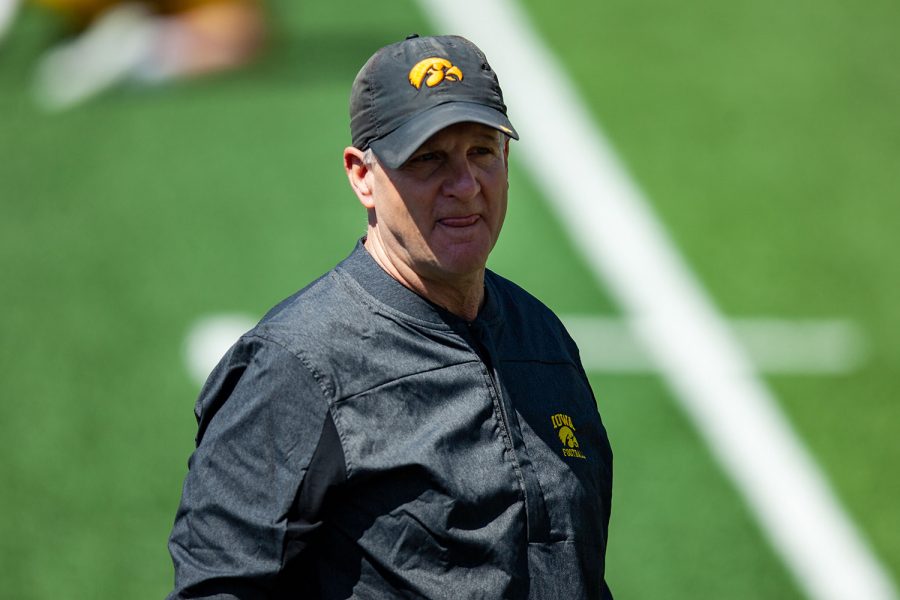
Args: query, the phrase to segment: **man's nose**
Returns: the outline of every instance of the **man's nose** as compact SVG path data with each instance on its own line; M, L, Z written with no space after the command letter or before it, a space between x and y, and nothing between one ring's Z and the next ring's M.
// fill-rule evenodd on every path
M475 175L473 167L467 157L455 159L450 161L448 174L443 184L443 191L445 195L464 200L470 199L477 195L480 190L480 184Z

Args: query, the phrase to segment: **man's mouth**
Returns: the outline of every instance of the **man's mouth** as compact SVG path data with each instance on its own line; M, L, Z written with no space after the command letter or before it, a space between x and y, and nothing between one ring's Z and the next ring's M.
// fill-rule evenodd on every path
M475 214L461 217L449 217L438 220L438 223L446 227L459 228L467 227L475 224L480 219L479 215Z

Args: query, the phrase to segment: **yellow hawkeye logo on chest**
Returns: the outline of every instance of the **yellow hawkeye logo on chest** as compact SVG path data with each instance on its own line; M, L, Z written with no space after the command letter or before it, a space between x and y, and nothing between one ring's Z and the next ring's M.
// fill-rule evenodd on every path
M558 413L551 416L551 421L563 446L562 453L564 457L586 459L586 456L579 450L579 444L575 435L575 428L571 418L567 414Z

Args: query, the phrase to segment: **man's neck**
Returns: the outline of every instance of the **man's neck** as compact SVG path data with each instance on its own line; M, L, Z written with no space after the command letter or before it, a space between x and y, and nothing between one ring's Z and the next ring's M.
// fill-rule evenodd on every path
M469 322L474 321L484 301L484 269L472 274L455 278L451 280L423 277L403 262L391 260L384 248L369 237L364 244L366 249L380 267L398 282L422 297Z

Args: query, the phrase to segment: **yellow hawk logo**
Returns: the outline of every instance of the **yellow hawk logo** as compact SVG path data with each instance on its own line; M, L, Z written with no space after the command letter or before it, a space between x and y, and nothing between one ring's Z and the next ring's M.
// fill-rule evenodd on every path
M430 57L418 62L410 71L408 76L410 84L420 90L423 83L428 87L433 87L445 80L452 81L461 81L463 77L462 71L448 60L440 57Z
M562 443L569 448L578 448L578 443L573 431L567 426L562 426L558 431L558 435Z
M579 444L575 435L575 427L570 416L562 413L558 413L551 416L551 422L563 446L562 451L563 456L570 458L577 458L584 459L587 457L579 450Z

